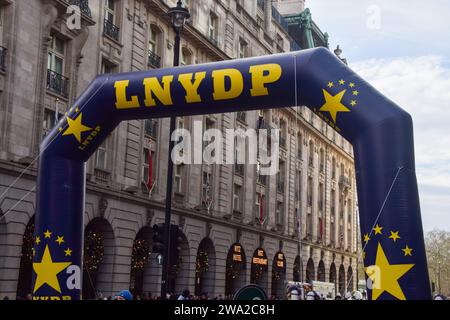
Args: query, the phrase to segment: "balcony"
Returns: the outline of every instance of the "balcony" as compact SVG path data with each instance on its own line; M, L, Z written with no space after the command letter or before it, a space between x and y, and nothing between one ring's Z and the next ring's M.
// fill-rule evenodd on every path
M105 19L104 22L104 27L103 34L115 40L115 41L119 41L119 31L120 29L110 21L107 19Z
M7 49L1 46L0 47L0 71L6 72L6 61Z
M96 181L101 183L105 183L109 182L110 178L110 173L102 169L96 168L94 170L94 176Z
M244 176L244 164L235 164L235 174L240 176Z
M88 16L86 17L92 18L91 10L90 9L89 4L89 0L63 0L66 2L70 5L75 5L79 7L82 14Z
M236 118L237 120L243 123L246 123L246 113L242 111L238 112L237 111Z
M158 135L158 122L155 120L146 120L144 129L145 135L146 135L152 138L157 139Z
M148 53L148 65L151 67L156 68L160 68L161 66L161 60L160 56L159 56L155 53L153 51L149 50Z
M51 70L47 70L47 90L48 90L61 96L65 98L68 98L69 79Z

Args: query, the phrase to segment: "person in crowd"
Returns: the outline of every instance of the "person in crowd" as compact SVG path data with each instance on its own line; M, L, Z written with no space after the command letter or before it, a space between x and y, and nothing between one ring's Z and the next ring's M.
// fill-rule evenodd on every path
M335 297L335 300L342 300L342 297L340 293L337 293Z
M178 298L178 300L189 300L190 292L190 291L186 289L185 290L184 289L182 293Z
M129 290L123 290L116 295L114 300L133 300L133 296Z
M321 298L319 294L315 291L314 292L312 284L305 284L304 287L305 292L306 300L321 300Z
M361 292L357 290L355 290L354 292L353 290L352 296L352 300L363 300L363 296Z

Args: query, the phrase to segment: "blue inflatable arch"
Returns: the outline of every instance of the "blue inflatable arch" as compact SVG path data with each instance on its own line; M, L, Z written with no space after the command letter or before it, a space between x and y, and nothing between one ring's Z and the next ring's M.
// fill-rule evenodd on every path
M83 238L83 218L85 198L85 163L117 125L124 120L219 113L268 108L277 108L306 105L351 142L354 149L358 198L364 262L369 280L368 292L371 299L430 299L431 295L426 260L415 168L412 120L408 114L369 85L326 49L320 48L298 52L181 67L99 76L78 99L66 116L42 143L38 179L36 235L33 282L33 299L80 299Z

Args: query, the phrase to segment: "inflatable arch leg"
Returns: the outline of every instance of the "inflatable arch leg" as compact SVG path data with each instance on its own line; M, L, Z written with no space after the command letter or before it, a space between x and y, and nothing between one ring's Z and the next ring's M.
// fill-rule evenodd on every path
M85 163L98 147L121 121L126 120L215 113L306 105L349 140L354 148L361 231L366 271L372 283L368 289L370 299L431 299L415 170L412 121L410 116L364 81L326 49L321 48L290 53L206 64L129 73L99 76L78 99L66 116L42 143L38 180L36 233L33 282L34 299L80 299L82 266L84 198L85 194Z

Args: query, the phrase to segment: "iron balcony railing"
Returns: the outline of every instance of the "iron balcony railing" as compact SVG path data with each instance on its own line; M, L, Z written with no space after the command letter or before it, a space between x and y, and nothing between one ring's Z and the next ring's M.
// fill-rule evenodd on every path
M1 46L0 47L0 70L5 72L6 70L6 61L7 49Z
M148 52L148 65L154 68L160 68L161 66L161 57L157 55L157 54L150 50Z
M47 70L47 89L57 94L66 98L68 97L69 79L63 76L62 75L51 70Z
M64 0L70 5L75 5L79 7L82 14L83 14L91 18L92 18L91 10L90 9L89 4L89 0Z
M108 36L117 41L119 41L119 31L120 29L109 20L105 18L104 23L104 28L103 33Z

